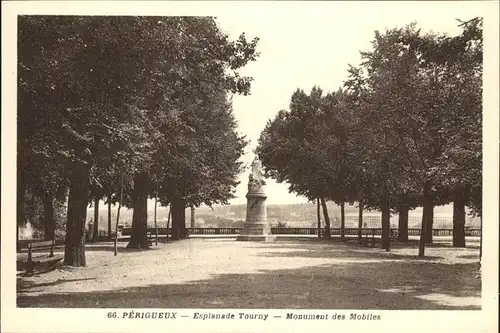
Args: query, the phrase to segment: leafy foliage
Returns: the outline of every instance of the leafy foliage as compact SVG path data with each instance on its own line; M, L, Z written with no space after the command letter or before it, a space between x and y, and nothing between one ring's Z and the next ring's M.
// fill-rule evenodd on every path
M81 218L89 199L104 198L109 202L117 202L122 185L124 194L121 204L133 207L139 195L159 195L165 205L175 197L191 205L228 201L231 197L241 165L238 161L246 142L237 132L228 94L250 94L251 78L240 76L238 70L258 57L256 50L257 38L250 41L243 34L234 42L223 33L211 17L106 17L24 16L19 18L19 130L18 147L20 174L23 186L54 195L64 193L67 187L89 189L89 193L68 202L68 225L72 222L71 232L79 233ZM69 246L81 247L80 236L75 234ZM78 180L78 187L69 186ZM141 214L137 219L147 221ZM91 172L87 181L86 169Z
M339 203L358 201L368 208L399 210L402 206L415 207L426 203L427 207L449 203L457 193L465 193L466 199L475 214L480 214L481 206L482 157L481 152L482 96L482 19L476 18L466 22L459 22L464 32L454 37L432 33L422 34L414 24L381 33L376 30L371 51L361 52L362 62L358 67L350 66L343 90L323 96L323 91L315 86L309 95L298 89L291 97L290 111L282 110L267 124L260 137L258 151L268 176L290 184L289 190L313 200L317 197L329 198Z

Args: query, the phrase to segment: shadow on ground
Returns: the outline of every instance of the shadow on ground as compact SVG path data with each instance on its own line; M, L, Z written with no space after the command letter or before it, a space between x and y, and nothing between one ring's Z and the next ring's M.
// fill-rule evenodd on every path
M23 280L18 278L16 282L17 291L20 292L27 292L31 289L49 286L52 286L70 282L82 281L91 280L95 280L95 278L70 279L59 279L55 281L47 283L41 283L37 284L31 281L29 281Z
M289 242L283 243L277 242L264 244L261 248L267 249L274 252L263 253L264 256L287 257L301 257L322 258L329 257L333 258L376 259L390 259L413 260L431 261L441 259L441 257L428 255L428 254L421 258L418 257L418 242L411 243L401 242L394 242L391 246L391 251L386 251L380 248L380 242L375 247L360 245L357 240L349 240L345 242L335 241L317 240L314 242ZM433 244L427 244L425 248L453 250L459 251L466 249L464 248L453 248L451 244L437 242ZM468 259L479 259L479 255L474 254L458 255L459 258ZM393 251L400 249L410 249L415 254L399 254ZM475 245L470 244L466 247L469 249L476 249ZM285 249L289 251L275 251L278 249Z
M114 244L94 244L90 245L86 245L85 250L87 252L99 251L103 251L114 252ZM152 245L147 249L127 248L123 243L119 245L117 250L118 254L122 252L133 252L150 251L163 250L160 248L156 247L156 245Z
M391 252L386 252L382 250L375 250L371 252L349 249L324 249L321 251L313 251L300 249L292 250L284 252L268 252L260 254L261 256L274 257L288 257L317 258L353 259L358 260L412 260L431 261L440 259L440 257L434 256L426 256L420 259L415 255L404 255ZM339 264L343 264L345 262L339 262Z
M110 242L101 242L97 243L90 243L86 244L85 249L86 252L101 251L107 251L114 252L114 243ZM129 243L125 242L118 242L118 252L136 252L152 250L156 250L159 248L154 244L147 249L128 248L125 246ZM26 260L28 255L27 251L23 251L17 253L17 260ZM39 256L40 254L44 255L48 255L48 250L33 250L32 253ZM59 245L54 248L54 253L64 253L64 245ZM160 241L159 244L169 244L165 243Z
M478 263L456 264L448 264L377 252L361 252L345 247L334 249L319 248L305 252L298 251L296 247L307 248L307 244L298 244L278 246L269 246L269 252L262 252L260 256L276 257L276 263L283 257L310 257L329 256L337 258L368 259L388 259L368 261L355 260L291 269L260 270L258 273L213 275L212 278L179 284L164 284L125 288L118 290L71 293L59 293L35 295L29 291L37 285L32 285L22 289L23 295L18 295L17 301L18 307L66 307L139 308L239 308L358 309L442 309L480 309L477 300L480 295L480 281L474 277L478 270ZM275 251L278 248L290 248L290 252ZM63 283L68 281L61 280L54 283Z

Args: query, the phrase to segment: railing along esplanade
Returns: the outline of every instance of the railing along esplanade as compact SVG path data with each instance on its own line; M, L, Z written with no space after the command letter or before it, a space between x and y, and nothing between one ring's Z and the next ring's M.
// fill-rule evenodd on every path
M237 235L241 233L242 228L232 228L228 227L224 228L212 227L200 227L196 228L186 228L189 235ZM282 228L274 227L270 229L272 234L281 235L318 235L318 228L302 228L288 227ZM369 235L382 236L382 228L362 228L360 233L364 236ZM433 236L453 236L453 229L432 229ZM481 229L474 229L465 229L465 236L472 237L481 237ZM349 236L358 236L359 230L358 228L344 228L344 235ZM408 228L408 236L419 236L422 229L412 228ZM164 235L171 234L171 228L158 228L158 235ZM332 236L341 236L341 228L335 228L331 228L330 231ZM126 236L131 234L131 227L124 227L122 230L122 235ZM391 237L397 237L399 233L398 228L391 228ZM148 228L148 232L156 233L156 228ZM321 228L322 234L325 229Z

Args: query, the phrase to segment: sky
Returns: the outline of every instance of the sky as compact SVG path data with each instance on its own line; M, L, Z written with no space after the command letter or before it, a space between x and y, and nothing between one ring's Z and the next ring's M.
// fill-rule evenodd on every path
M146 6L142 2L126 1L117 4L113 2L102 2L100 6L89 6L84 2L50 2L35 6L30 2L2 3L2 28L2 33L6 35L5 44L6 57L2 57L2 67L17 68L15 55L16 45L15 35L17 14L38 14L97 15L188 15L217 16L221 29L235 39L244 31L248 38L260 37L257 49L260 54L258 59L241 70L241 74L253 77L251 96L233 96L233 109L239 126L238 130L251 141L242 160L249 166L254 157L252 151L256 146L259 135L268 120L273 119L279 110L288 108L291 95L298 87L308 92L314 85L318 85L326 92L338 89L347 77L348 64L357 65L360 60L359 51L370 49L375 30L381 31L414 22L425 31L445 32L454 35L460 32L455 18L466 20L476 16L489 17L490 27L485 23L485 34L490 29L498 29L498 8L494 9L491 1L350 1L346 2L334 1L215 1L193 2L189 1L151 2ZM267 179L267 204L282 204L306 202L308 200L288 193L288 184L278 184L271 179ZM2 81L9 81L13 83L2 88L2 94L11 98L2 98L2 108L16 110L15 90L16 84L15 71L2 71ZM15 145L10 145L7 150L2 149L2 169L15 176L15 162L4 165L3 161L15 161ZM236 198L229 203L244 204L248 178L248 170L239 176L240 184L236 189ZM15 113L2 112L2 129L16 128ZM495 57L496 48L488 53L485 46L485 57ZM8 131L2 131L3 142L7 142L9 137ZM6 181L16 177L5 178L7 186L15 189L15 183ZM148 208L152 209L154 200L148 200ZM498 130L493 126L487 128L491 133ZM494 174L498 173L495 168L485 171ZM498 63L498 59L489 58L490 62ZM485 66L485 78L489 74Z
M383 31L388 28L401 27L414 21L424 31L433 31L455 35L461 32L455 19L465 20L481 15L481 3L457 2L450 3L432 2L331 2L308 5L292 2L285 7L278 4L259 8L253 6L246 12L231 12L226 15L222 14L217 17L221 29L235 40L244 31L248 38L259 37L258 50L261 54L256 61L251 63L241 70L241 74L253 77L251 96L233 96L233 108L239 127L239 132L245 135L251 141L242 160L249 166L254 157L252 151L256 146L258 137L268 120L273 119L279 110L288 109L291 94L298 88L303 89L308 93L314 85L318 85L326 92L338 89L347 77L348 64L357 65L360 61L360 51L370 49L375 30ZM307 202L307 199L288 193L288 184L277 184L273 179L268 179L266 188L268 196L267 204L283 204ZM229 203L235 204L246 203L245 197L249 170L239 176L240 184L235 191L236 198Z

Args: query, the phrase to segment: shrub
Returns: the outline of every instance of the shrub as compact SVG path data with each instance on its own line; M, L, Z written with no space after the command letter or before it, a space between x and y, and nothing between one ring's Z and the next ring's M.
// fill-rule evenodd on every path
M289 226L286 222L278 221L277 226L277 228L289 228Z

